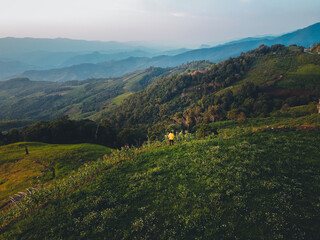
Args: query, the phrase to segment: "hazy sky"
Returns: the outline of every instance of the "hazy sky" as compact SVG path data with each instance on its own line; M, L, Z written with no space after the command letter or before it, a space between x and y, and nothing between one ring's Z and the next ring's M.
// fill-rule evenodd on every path
M192 44L211 43L237 39L244 37L268 34L279 34L289 32L312 24L320 21L320 0L111 0L0 0L0 37L35 37L50 38L63 37L77 39L111 41L149 41L153 40L178 43L182 45Z

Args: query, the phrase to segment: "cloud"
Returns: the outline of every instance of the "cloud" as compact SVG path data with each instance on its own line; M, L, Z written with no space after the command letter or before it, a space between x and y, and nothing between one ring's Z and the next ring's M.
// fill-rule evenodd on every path
M172 16L177 17L186 17L189 15L187 13L183 12L175 12L171 13Z

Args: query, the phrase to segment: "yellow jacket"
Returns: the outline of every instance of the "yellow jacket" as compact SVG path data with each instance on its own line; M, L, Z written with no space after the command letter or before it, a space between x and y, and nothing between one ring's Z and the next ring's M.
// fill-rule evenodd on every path
M169 141L170 140L174 140L174 136L175 137L173 133L170 133L168 136Z

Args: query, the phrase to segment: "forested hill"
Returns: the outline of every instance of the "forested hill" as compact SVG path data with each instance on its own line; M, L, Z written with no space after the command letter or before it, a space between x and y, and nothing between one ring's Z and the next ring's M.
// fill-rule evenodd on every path
M301 47L275 45L271 47L265 46L203 69L195 69L188 65L175 70L149 69L150 73L165 71L155 78L138 78L122 79L122 89L130 89L149 80L150 85L142 91L126 96L125 100L112 99L118 103L107 111L101 112L108 118L96 123L88 120L74 121L65 116L50 122L41 121L22 130L12 129L4 136L0 131L0 140L18 143L0 147L0 164L2 168L0 183L2 190L0 196L0 240L15 239L250 239L319 239L319 222L320 116L317 112L316 103L320 96L320 56ZM23 89L36 83L19 78L6 87L6 91L11 91L10 87ZM176 130L176 135L173 147L161 134ZM89 144L69 145L86 141L107 145L116 149ZM88 85L95 83L95 89L101 87L99 80L88 81ZM36 143L36 141L69 144L65 145ZM10 196L11 203L5 199ZM99 155L106 154L94 161ZM75 93L81 95L84 91Z
M6 120L29 119L34 121L43 120L52 120L63 115L69 115L72 119L88 118L95 119L99 118L100 112L109 111L109 109L118 104L124 99L132 93L141 90L161 78L176 73L182 73L186 71L202 70L211 65L210 62L203 61L201 62L185 64L175 68L158 68L152 67L127 74L119 78L114 78L90 79L83 81L70 81L61 83L57 82L37 81L32 81L26 78L12 79L12 80L0 82L0 121Z
M320 91L320 56L304 53L304 48L295 46L286 47L282 45L276 45L269 47L262 45L258 49L250 51L236 58L232 58L217 64L212 65L209 70L202 72L185 73L164 78L138 93L132 95L116 108L112 115L106 116L117 128L147 127L152 128L156 132L169 126L180 128L190 128L199 123L207 123L219 120L255 117L265 117L283 108L309 104L318 99Z
M269 47L262 45L258 48L243 54L236 58L231 58L218 64L212 64L206 61L191 63L174 68L152 68L132 73L116 79L90 79L86 81L75 81L64 83L40 82L34 82L27 79L17 79L1 83L0 95L1 99L0 106L3 120L25 119L38 120L52 120L62 115L68 115L72 119L90 118L98 122L103 119L116 135L113 147L129 144L139 145L149 137L157 138L170 130L188 130L194 133L201 126L205 127L210 123L226 120L236 120L244 122L249 118L264 117L277 117L287 115L299 117L317 112L316 105L320 97L320 56L311 52L305 52L304 47L276 45ZM22 127L19 122L0 122L0 130L10 130L1 127L9 126ZM30 127L30 131L39 130L40 137L31 140L40 142L43 138L41 131L38 126L45 126L41 123ZM12 142L11 138L22 140L28 130L18 136L5 136ZM91 134L92 141L96 142L96 134ZM23 125L30 124L30 121L23 121ZM51 127L49 122L45 127ZM81 143L81 138L76 141Z

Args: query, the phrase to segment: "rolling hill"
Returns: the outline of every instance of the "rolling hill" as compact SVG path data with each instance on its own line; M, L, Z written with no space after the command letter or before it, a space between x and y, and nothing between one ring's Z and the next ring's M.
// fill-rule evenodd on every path
M27 79L15 79L0 83L1 108L18 117L52 118L56 113L69 114L75 118L90 117L97 119L106 118L105 123L115 129L122 148L112 150L94 145L52 145L40 143L17 143L0 147L0 187L5 189L2 200L4 205L8 196L20 191L9 205L0 212L0 239L226 239L318 239L320 226L319 222L320 116L316 111L316 105L320 96L320 56L311 50L307 53L303 47L276 45L269 47L264 45L233 58L214 64L204 61L191 63L175 68L150 68L112 79L90 79L85 81L55 82L38 82ZM36 138L32 128L45 140L47 125L52 134L59 130L55 137L64 140L66 136L72 141L77 134L67 133L64 127L71 121L65 118L51 122L39 122L24 131ZM170 131L175 131L175 145L169 146L166 135ZM42 172L50 165L54 165L57 178L52 182L53 171ZM29 157L25 153L25 144L29 146ZM8 107L7 99L16 102ZM107 152L104 156L94 161L99 155ZM79 159L91 161L84 164ZM88 128L79 126L83 132Z
M151 48L138 47L135 45L128 43L124 43L112 41L107 42L97 41L93 41L77 40L62 38L51 39L39 38L16 38L9 37L5 38L0 38L0 52L2 53L2 57L14 57L33 52L51 52L55 53L60 52L87 52L102 51L106 52L113 53L121 51L136 50L138 48L142 50L148 50Z
M52 120L60 116L68 114L72 119L88 118L96 120L107 117L116 127L147 125L156 127L160 124L164 126L174 124L185 124L189 125L193 122L210 121L214 119L227 119L229 110L237 115L242 112L248 117L265 116L287 104L292 107L299 105L306 105L314 101L318 101L320 56L305 53L303 48L294 46L286 47L279 45L275 45L271 48L264 46L237 57L213 65L208 62L196 62L174 68L150 68L128 74L120 78L106 79L90 79L85 81L55 82L39 82L26 79L15 79L0 83L0 92L1 120L30 119L34 121L43 120ZM218 109L213 110L212 106ZM249 95L244 92L249 91Z
M60 179L68 175L74 170L78 169L83 163L87 163L96 159L111 151L109 148L102 146L91 144L49 144L30 142L21 142L2 146L0 146L0 184L0 209L7 205L10 197L21 191L25 191L26 188L37 187L42 184L50 182L53 180ZM26 147L28 150L28 154L26 154Z
M77 65L65 68L51 70L33 71L28 71L19 75L19 77L27 77L33 80L41 81L42 80L56 81L81 80L92 77L118 77L126 73L136 70L140 70L151 66L160 67L174 67L188 62L204 60L208 60L212 62L219 62L227 59L230 57L236 57L242 53L256 48L263 44L270 46L276 44L282 44L288 46L293 44L306 47L309 47L316 43L320 42L320 23L317 23L308 27L277 37L253 38L249 38L210 48L206 48L188 51L174 56L169 56L163 55L150 58L144 57L145 58L132 57L118 61L104 62L96 64Z
M5 79L18 73L26 71L26 70L39 69L38 67L30 64L28 64L18 61L7 59L0 59L0 79Z
M241 54L241 52L246 52L254 49L258 47L263 44L269 46L277 44L280 44L288 46L293 44L300 46L309 47L316 43L320 42L320 22L315 24L307 27L306 28L297 30L291 33L285 34L278 37L247 38L245 39L233 42L227 43L223 45L207 49L202 49L190 51L176 56L174 58L172 61L189 61L192 59L193 61L200 60L209 60L213 62L219 62L228 58L237 56Z
M236 118L240 113L247 117L270 116L271 113L281 109L285 105L291 107L318 102L320 86L320 56L305 53L303 48L294 46L288 47L281 45L275 45L271 47L262 46L255 50L250 51L236 58L232 58L217 64L213 64L209 70L201 72L188 73L166 77L156 82L145 89L128 97L112 112L104 116L119 128L147 126L157 132L174 128L185 128L190 129L195 125L201 123L209 123L215 121Z
M102 79L91 79L83 81L56 82L42 81L32 81L26 78L19 78L0 82L0 120L30 119L34 121L43 120L52 120L60 116L67 114L74 119L87 118L99 119L99 113L106 111L118 104L131 93L141 90L161 78L173 74L178 74L187 71L203 70L211 65L209 62L200 62L183 65L175 68L150 68L130 73L119 78Z
M251 118L264 117L300 117L307 116L317 111L316 105L320 95L320 55L306 52L303 47L293 46L287 47L278 44L270 47L263 45L256 49L217 64L212 64L208 62L194 62L175 68L151 68L129 74L121 78L109 79L92 79L84 81L74 81L62 83L56 82L39 82L43 85L38 85L36 81L31 81L27 79L17 79L5 82L0 87L4 89L0 94L2 96L3 120L12 120L0 122L0 127L15 125L21 127L23 123L27 124L31 121L52 120L63 115L67 115L74 119L88 118L96 121L103 120L116 136L111 146L138 145L147 139L155 139L169 131L187 130L192 132L203 131L215 131L209 125L217 121L234 120L245 122ZM50 122L45 124L40 123L29 127L19 133L19 140L26 136L25 132L34 131L40 127L50 130ZM4 136L4 142L8 139L17 139L13 131L9 137ZM48 137L32 138L32 141L39 141ZM18 118L23 122L11 122ZM306 121L306 124L314 124L314 121Z
M22 72L29 70L44 70L56 68L62 68L78 64L89 63L96 63L114 60L121 60L130 57L151 57L164 54L172 55L181 53L186 51L189 49L174 49L167 47L160 47L156 46L152 47L144 47L144 42L128 43L112 42L90 41L67 39L60 38L56 39L26 38L0 38L0 80L7 80L11 77L16 76ZM84 78L79 78L78 81Z
M221 134L197 141L191 134L181 134L174 147L168 146L166 142L156 142L139 148L124 148L106 156L101 161L89 163L62 181L58 181L53 185L41 188L29 194L15 206L0 216L1 227L0 239L66 239L70 238L87 239L266 239L317 239L319 232L319 213L318 198L320 189L317 183L319 179L319 131L295 131L238 132L230 138Z

